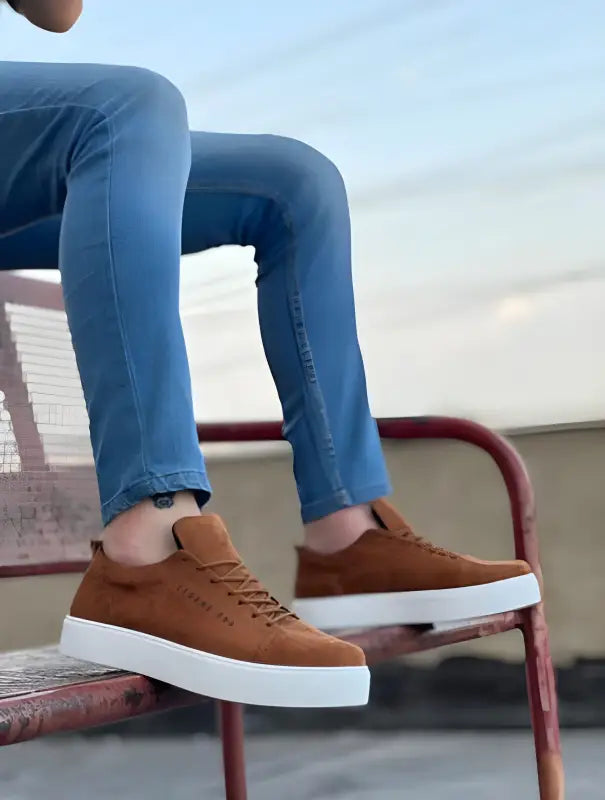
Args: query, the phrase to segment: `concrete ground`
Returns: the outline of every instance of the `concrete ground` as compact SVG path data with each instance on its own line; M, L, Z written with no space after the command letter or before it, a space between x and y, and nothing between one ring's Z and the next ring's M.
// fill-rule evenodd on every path
M251 737L248 744L249 800L443 800L530 800L537 797L531 737L523 733L370 734L353 732L333 735ZM206 737L124 740L109 736L102 738L54 738L24 744L0 750L0 797L4 800L73 800L83 797L92 800L223 800L218 742ZM602 797L605 780L605 731L567 733L564 742L567 777L567 800L597 800Z

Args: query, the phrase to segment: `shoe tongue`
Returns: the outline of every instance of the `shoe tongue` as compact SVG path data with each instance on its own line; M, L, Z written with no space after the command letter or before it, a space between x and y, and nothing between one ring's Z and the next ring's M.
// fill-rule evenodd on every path
M389 502L384 499L380 499L373 502L371 505L372 510L381 527L387 530L400 530L407 527L405 520L393 506Z
M176 522L173 528L173 534L178 545L184 550L192 554L202 563L209 563L219 561L241 561L241 557L233 546L226 528L220 517L214 514L208 514L195 517L186 517Z

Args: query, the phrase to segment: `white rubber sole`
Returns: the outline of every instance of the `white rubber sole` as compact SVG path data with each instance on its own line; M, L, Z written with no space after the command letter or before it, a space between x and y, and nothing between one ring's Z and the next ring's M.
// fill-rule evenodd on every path
M150 635L127 629L67 616L64 621L59 649L64 655L117 669L138 673L205 696L239 703L283 707L339 707L364 705L368 702L370 678L368 667L299 667L268 665L236 660L187 647Z
M309 624L324 630L342 630L352 628L367 628L396 625L430 624L472 619L524 608L537 604L541 600L539 584L534 574L524 575L482 585L438 590L364 594L298 599L292 605L292 610Z

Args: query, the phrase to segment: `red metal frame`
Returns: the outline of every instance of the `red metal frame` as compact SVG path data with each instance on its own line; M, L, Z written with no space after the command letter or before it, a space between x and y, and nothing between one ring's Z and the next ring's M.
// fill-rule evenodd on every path
M68 561L48 562L33 564L0 565L0 578L10 578L34 576L50 575L70 573L81 573L85 571L90 561Z
M525 642L527 683L537 760L540 800L564 800L564 786L554 674L550 654L543 604L530 610L494 616L484 623L460 630L440 632L395 628L367 631L350 638L365 649L370 663L412 652L494 634L517 628L522 630ZM0 701L0 744L9 744L53 731L79 728L113 721L152 710L190 704L200 699L170 687L162 688L140 676L123 676L76 685ZM509 496L513 525L516 556L529 562L541 582L533 493L527 472L519 455L505 439L480 425L464 420L440 417L380 419L378 425L382 437L391 439L450 438L478 446L492 457L501 471ZM240 705L221 702L220 713L227 800L246 800L243 713ZM200 424L197 431L201 442L275 441L281 439L281 424L277 422ZM39 574L50 569L47 564L35 568L25 567L11 574ZM71 571L82 566L71 563L53 566Z
M392 627L367 630L345 637L365 650L367 663L371 665L409 654L489 636L520 628L523 624L521 612L509 612L491 616L489 619L462 628L441 631L429 629L409 627Z
M395 629L368 631L355 638L366 650L372 662L374 647L378 658L386 658L405 652L453 643L518 627L522 630L525 644L527 686L536 753L540 800L564 800L564 775L562 762L556 689L543 603L537 606L514 615L500 615L484 625L470 629L432 634L411 633L409 629ZM512 517L516 557L528 561L542 586L542 574L539 559L534 494L525 465L514 447L501 436L478 424L462 419L443 417L386 418L377 421L381 438L398 439L452 439L475 445L490 455L500 470L508 492ZM282 439L281 423L274 422L226 423L198 424L199 442L273 441ZM235 749L244 743L235 737L230 737ZM235 796L229 800L242 800L246 795Z
M59 687L46 691L35 692L0 699L0 746L15 744L58 731L79 730L89 727L107 724L150 712L199 704L207 699L168 685L152 681L140 675L124 674L115 677Z
M247 788L244 746L244 724L242 707L238 704L223 701L219 704L219 719L222 748L226 800L247 800Z

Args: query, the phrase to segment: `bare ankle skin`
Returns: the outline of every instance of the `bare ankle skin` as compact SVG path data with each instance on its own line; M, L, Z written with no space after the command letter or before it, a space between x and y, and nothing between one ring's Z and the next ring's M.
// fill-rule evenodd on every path
M175 493L167 493L146 499L114 518L105 529L103 537L103 545L106 555L111 559L130 566L141 566L158 562L167 558L177 550L172 531L173 526L180 518L199 515L200 511L192 493L184 491Z
M369 505L364 504L343 509L307 524L304 527L304 546L319 553L328 554L344 549L354 543L367 530L378 527Z

